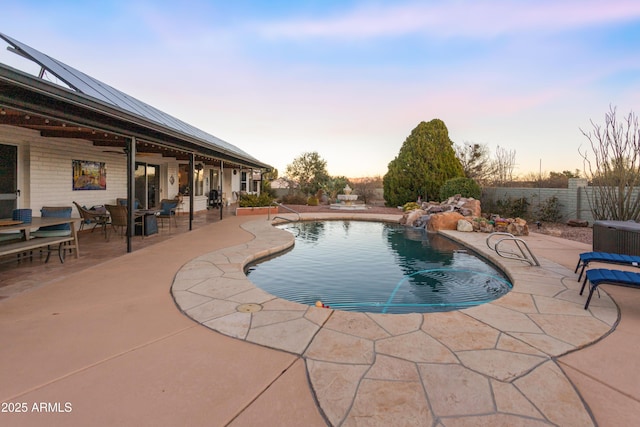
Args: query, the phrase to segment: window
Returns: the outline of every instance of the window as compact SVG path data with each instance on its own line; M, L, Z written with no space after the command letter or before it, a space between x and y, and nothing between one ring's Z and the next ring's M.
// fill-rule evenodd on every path
M202 196L204 193L203 189L204 187L204 166L201 164L196 164L194 174L194 190L195 188L194 196Z
M178 173L179 181L179 192L184 195L189 195L191 190L191 185L190 187L188 178L189 174L189 164L180 164ZM194 196L200 196L204 194L204 166L201 164L196 164L194 167Z
M241 186L240 190L246 192L247 190L247 172L244 172L244 170L241 174Z
M179 188L179 192L184 195L190 195L190 186L188 181L189 171L189 164L180 164L179 167L178 174Z

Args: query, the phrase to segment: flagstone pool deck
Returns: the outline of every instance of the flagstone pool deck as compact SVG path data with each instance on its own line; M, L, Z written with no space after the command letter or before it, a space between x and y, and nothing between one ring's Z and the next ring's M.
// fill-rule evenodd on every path
M26 413L0 412L0 425L219 425L318 426L322 425L439 426L633 425L640 416L640 327L640 291L604 285L600 298L595 298L587 311L573 269L580 253L591 249L588 245L535 233L525 238L542 265L538 267L498 257L485 244L486 234L445 232L452 239L459 240L503 268L514 282L514 290L495 302L455 312L399 315L352 313L302 305L278 299L256 288L243 274L243 266L254 259L280 251L292 245L292 235L272 227L265 217L232 217L67 276L51 284L0 302L0 400L4 403L27 403ZM399 215L339 214L303 214L304 219L350 218L398 221ZM38 412L32 408L42 401L59 411ZM73 410L64 412L67 402Z

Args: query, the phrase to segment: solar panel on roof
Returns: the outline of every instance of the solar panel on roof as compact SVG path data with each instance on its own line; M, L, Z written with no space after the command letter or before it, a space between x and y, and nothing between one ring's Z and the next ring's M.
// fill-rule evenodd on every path
M0 33L0 36L26 57L30 59L54 75L74 90L78 92L119 108L135 115L139 116L173 130L198 139L220 149L254 161L260 163L257 159L235 146L174 117L88 75L4 34Z

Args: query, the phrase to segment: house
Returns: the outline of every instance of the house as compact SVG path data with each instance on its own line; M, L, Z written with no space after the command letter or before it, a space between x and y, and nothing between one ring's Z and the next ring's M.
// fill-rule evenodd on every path
M138 199L143 208L157 207L162 199L174 198L180 193L184 195L184 211L193 212L207 209L209 190L218 190L224 203L234 203L241 191L259 191L261 173L272 168L235 146L165 113L0 32L0 48L4 41L10 51L36 64L41 70L37 76L0 63L0 218L10 217L14 208L30 208L37 217L42 206L72 205L73 200L84 206L111 204L118 198Z

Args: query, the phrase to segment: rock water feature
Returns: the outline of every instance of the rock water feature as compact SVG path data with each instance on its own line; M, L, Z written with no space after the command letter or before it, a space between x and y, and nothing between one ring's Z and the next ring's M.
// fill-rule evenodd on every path
M399 223L418 228L425 228L429 231L448 230L455 230L467 232L481 232L490 233L498 231L511 233L515 236L525 236L529 234L528 226L525 220L518 218L502 218L498 215L482 216L481 211L480 201L472 198L466 198L456 195L441 203L433 202L423 202L421 208L406 212Z
M344 194L336 195L340 203L332 203L330 206L331 209L346 210L363 210L367 209L366 204L359 204L353 203L358 199L358 195L351 194L352 190L347 183L343 190Z

